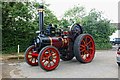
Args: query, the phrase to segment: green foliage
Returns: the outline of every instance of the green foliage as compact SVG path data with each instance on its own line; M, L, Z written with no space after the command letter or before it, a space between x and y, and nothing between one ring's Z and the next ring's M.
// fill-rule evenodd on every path
M65 19L61 19L60 22L60 27L65 30L67 31L68 30L68 26L70 26L69 22Z
M59 22L56 16L46 7L45 8L45 12L44 23L46 24L44 24L46 28L49 24L54 24L55 26L55 24L58 25L59 25Z
M12 53L17 52L17 46L19 43L20 47L20 51L23 52L24 52L27 47L31 44L31 40L35 37L35 31L39 30L38 23L38 14L37 9L40 4L35 2L3 2L2 5L2 28L0 24L0 29L2 29L2 45L2 49L3 53ZM64 13L64 18L61 18L63 19L59 21L55 15L47 8L50 5L46 4L45 7L44 24L44 28L46 28L48 24L53 23L51 24L56 24L62 26L63 29L65 29L69 26L74 23L79 23L83 25L84 27L84 33L88 33L92 35L94 38L96 44L96 48L99 49L106 49L111 48L111 44L109 42L109 37L115 30L114 26L110 24L110 21L106 19L102 18L102 16L100 12L96 12L95 10L91 10L87 16L85 13L85 8L83 7L78 6L74 6L74 8L70 9ZM1 8L1 4L0 6Z
M112 48L112 44L108 43L96 43L95 46L96 44L96 49L99 50L107 50Z
M115 28L110 22L110 20L108 20L102 17L102 16L101 12L98 12L94 9L91 10L87 16L85 13L85 9L84 7L74 6L73 8L68 10L68 11L65 12L64 17L67 21L68 19L68 23L70 23L67 25L70 25L74 23L78 23L82 25L83 27L84 33L88 33L92 35L95 41L96 45L96 49L108 49L112 47L112 46L109 41L110 40L109 38L110 34L111 36L114 31L115 33ZM64 22L63 23L65 23L65 21L63 20ZM64 25L66 24L62 24Z
M82 20L81 24L84 26L84 32L87 33L91 34L94 38L96 45L96 49L108 49L112 47L112 46L109 41L110 39L109 38L110 34L111 36L114 31L115 33L115 27L112 26L114 25L111 25L110 21L101 17L102 16L101 13L94 10L91 10L89 14L90 15L85 16Z
M2 46L2 48L3 46L2 51L6 53L7 52L16 52L17 50L17 46L19 43L21 51L25 50L25 49L29 43L33 34L30 34L34 31L35 27L32 25L34 25L33 22L33 16L32 16L34 12L30 9L33 7L30 7L32 3L26 2L27 3L18 2L20 3L14 2L3 2L2 5L2 33L3 31L2 36L3 34L2 39L3 43Z
M85 16L85 8L80 6L74 6L74 7L70 9L65 12L63 20L64 19L66 19L69 23L71 25L74 23L80 23L82 18Z
M33 2L3 2L2 5L2 33L3 31L2 36L3 34L2 39L2 49L3 53L12 53L17 52L17 46L19 43L20 47L20 51L23 52L24 52L27 47L31 44L31 40L35 37L35 31L39 30L38 23L38 14L37 9L39 5L39 3ZM44 22L45 20L45 26L48 25L49 21L51 23L57 24L58 22L57 18L53 14L50 10L45 7L45 17Z

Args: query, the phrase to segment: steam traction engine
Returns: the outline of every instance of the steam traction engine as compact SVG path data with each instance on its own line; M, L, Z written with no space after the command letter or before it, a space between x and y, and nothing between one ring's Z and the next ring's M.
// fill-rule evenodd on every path
M41 5L38 10L39 14L39 29L41 29L37 32L38 36L34 39L34 44L27 48L27 49L25 53L25 60L28 64L32 66L36 66L38 65L43 69L47 71L50 71L55 69L58 65L61 58L64 61L72 60L74 56L75 56L78 61L82 63L88 63L92 61L94 57L95 51L95 46L94 41L91 35L87 34L83 34L82 28L79 24L75 24L72 26L71 27L69 31L62 31L59 29L58 31L57 27L54 27L50 24L46 30L43 30L44 22L43 17L43 13L44 9L42 5Z

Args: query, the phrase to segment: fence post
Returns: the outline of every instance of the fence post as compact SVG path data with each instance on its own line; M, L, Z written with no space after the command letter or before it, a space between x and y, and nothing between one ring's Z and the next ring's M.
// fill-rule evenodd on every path
M20 48L19 50L19 44L18 47L18 61L19 59L19 52Z

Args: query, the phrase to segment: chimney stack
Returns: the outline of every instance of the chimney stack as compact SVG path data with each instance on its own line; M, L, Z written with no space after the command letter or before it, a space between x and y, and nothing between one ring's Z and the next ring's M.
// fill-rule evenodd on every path
M44 14L43 16L44 6L42 5L40 5L38 10L39 18L39 28L40 32L42 32L44 25Z

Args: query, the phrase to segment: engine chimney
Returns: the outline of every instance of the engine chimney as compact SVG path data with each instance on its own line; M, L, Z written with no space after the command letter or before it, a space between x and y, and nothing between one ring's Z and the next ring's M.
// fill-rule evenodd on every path
M42 5L40 5L38 10L39 18L39 29L41 33L43 28L44 24L44 15L43 17L44 6Z

